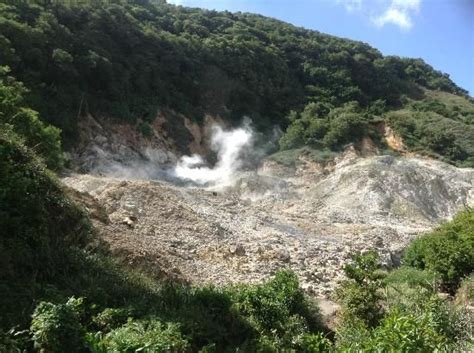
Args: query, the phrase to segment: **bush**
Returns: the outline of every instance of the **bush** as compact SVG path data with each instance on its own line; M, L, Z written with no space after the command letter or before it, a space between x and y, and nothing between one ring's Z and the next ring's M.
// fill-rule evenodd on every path
M404 266L389 273L384 281L386 286L385 291L385 299L386 305L390 308L397 308L406 312L410 312L420 307L420 303L423 303L430 299L436 293L438 282L438 278L436 274L426 271Z
M470 276L462 280L462 281L456 294L456 302L460 304L467 305L473 305L474 303L474 274L471 274Z
M173 353L187 352L189 347L187 340L182 335L177 324L164 324L154 318L146 321L135 321L131 320L121 327L110 332L105 336L99 345L107 352L125 353L142 352L175 352Z
M153 131L150 125L146 122L143 122L138 125L138 130L144 137L149 138L153 136Z
M333 351L332 342L321 333L316 334L305 334L300 337L297 342L297 347L298 347L297 351L303 353L316 353L331 352Z
M413 241L406 250L403 259L405 265L428 270L437 273L440 277L443 287L452 293L454 293L462 278L470 274L474 269L474 212L469 209L460 213L450 222L443 225L436 230Z
M325 148L335 150L350 142L355 142L372 132L367 121L373 118L369 112L361 109L357 102L349 102L341 107L335 108L330 105L309 103L300 114L292 112L288 118L291 122L285 133L280 140L280 149L283 150L295 149L304 145L318 149Z
M294 149L302 146L305 142L303 138L305 129L303 125L300 121L295 121L289 126L284 135L280 138L279 143L281 150L285 150Z
M364 351L371 352L424 352L429 353L439 350L444 350L446 347L446 341L444 337L437 332L434 321L430 314L423 314L419 315L407 314L397 311L393 311L382 321L380 326L373 331L370 340L366 342Z
M410 287L419 287L424 288L428 290L432 293L434 293L437 287L438 277L436 273L430 272L428 271L406 266L403 266L399 268L389 272L385 278L384 283L388 286L396 286L400 284L404 284Z
M94 323L98 326L101 331L109 331L122 325L126 323L128 319L132 316L132 310L127 308L107 308L103 310L103 311L93 318Z
M299 338L308 333L308 329L305 320L300 316L294 315L287 318L287 322L285 325L284 330L276 332L276 330L272 331L258 332L254 342L251 342L250 348L245 347L247 351L268 352L293 351L299 346L299 342L297 342Z
M237 346L246 340L252 338L255 333L254 329L241 314L235 306L235 302L232 296L236 293L231 289L222 289L211 286L197 287L192 288L184 287L179 287L175 285L167 285L165 289L161 291L164 304L175 308L171 314L175 319L178 318L182 325L181 329L184 334L191 339L191 343L196 346L205 346L211 344L215 344L218 351L229 345L233 346Z
M82 309L82 299L71 298L64 304L55 304L47 302L41 302L36 308L33 314L31 327L35 348L42 352L60 353L65 351L78 352L84 351L85 343L85 332L80 323L80 312Z
M455 113L453 108L440 110L438 105L422 105L422 102L414 103L406 108L398 111L390 111L385 114L384 118L388 123L403 139L403 141L407 148L431 156L436 157L457 165L469 167L472 163L470 157L474 151L474 146L472 136L474 132L474 127L467 123L469 120L469 107L473 105L465 100L466 107L466 111ZM455 98L463 100L459 97L448 95L437 97L440 101L436 104L443 105L442 101L448 101ZM424 107L422 113L418 108L420 105Z
M240 311L244 316L248 317L250 321L259 332L266 333L276 332L279 335L284 335L291 321L291 317L301 317L305 325L313 329L320 328L319 313L317 307L311 305L300 286L297 277L293 272L285 271L279 271L275 277L264 285L244 287L238 294L237 300Z
M340 322L336 329L336 336L335 345L337 349L336 351L347 352L363 352L365 347L365 343L369 341L371 332L363 321L352 318L348 317L350 318L346 318Z
M344 320L359 320L370 327L376 326L383 315L383 308L381 304L382 297L380 293L382 286L384 274L380 271L380 266L378 260L378 255L374 252L369 252L362 255L361 254L353 256L353 264L349 264L344 267L344 271L348 279L342 283L335 293L336 297L341 304L343 316Z

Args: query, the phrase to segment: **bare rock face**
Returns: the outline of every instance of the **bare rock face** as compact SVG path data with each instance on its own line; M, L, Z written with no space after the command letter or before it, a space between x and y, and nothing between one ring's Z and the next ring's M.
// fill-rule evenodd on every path
M146 123L140 122L132 124L104 119L96 119L90 115L83 118L79 124L79 138L74 150L70 153L70 157L72 169L81 173L89 173L97 175L119 176L131 179L160 179L162 170L175 164L179 156L186 154L194 154L205 155L209 153L208 142L212 124L224 125L222 120L217 116L206 115L201 126L180 114L169 111L166 117L163 112L158 114L154 121L145 125L149 127L149 136L144 136L140 129L140 125Z
M354 252L376 249L388 265L396 262L402 249L417 235L452 217L457 211L474 202L474 170L457 168L438 161L418 158L379 156L361 158L349 150L335 161L324 166L303 162L291 172L271 163L264 163L264 168L258 172L248 172L237 175L233 186L220 191L176 186L165 182L123 180L85 175L74 175L63 179L64 183L80 192L89 194L107 212L109 223L94 218L99 234L110 246L112 250L130 264L138 266L157 276L170 276L191 282L220 284L240 282L261 282L282 268L291 268L297 273L303 286L310 294L323 295L329 294L343 277L342 268Z
M161 132L160 117L157 118L152 131L154 139L147 139L132 125L125 123L119 124L104 119L100 121L89 115L80 122L79 131L79 140L70 157L73 169L84 173L105 174L115 174L126 175L129 169L132 177L132 170L140 170L142 175L134 175L139 178L147 178L154 172L153 165L165 165L176 161L176 157L173 151L177 151ZM139 163L141 168L136 168Z

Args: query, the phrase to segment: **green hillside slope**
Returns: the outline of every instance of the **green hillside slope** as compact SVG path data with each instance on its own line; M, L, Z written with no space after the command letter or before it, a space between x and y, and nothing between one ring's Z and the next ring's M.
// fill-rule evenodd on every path
M290 123L303 140L283 142L283 148L307 144L334 149L367 133L367 126L379 115L386 111L404 107L411 101L429 98L436 101L445 99L438 92L451 93L456 106L468 106L453 113L443 114L421 119L410 111L410 120L416 120L415 125L436 125L440 118L444 125L456 122L446 138L456 144L439 150L430 148L432 129L416 127L416 134L396 123L402 133L418 141L407 145L444 155L448 161L463 163L472 152L472 145L467 147L464 134L472 132L472 104L465 91L452 82L447 75L437 71L421 60L384 56L377 50L364 43L343 39L304 29L273 19L253 14L221 12L184 8L166 4L162 1L116 1L67 2L7 2L0 5L0 64L11 67L12 73L30 89L28 101L44 120L62 129L65 146L71 146L77 133L76 123L87 111L99 118L103 116L134 122L138 119L152 121L159 110L171 108L197 121L206 113L217 114L230 121L238 122L246 114L260 130L278 125L285 130ZM298 113L311 103L323 104L325 109L308 117L296 123ZM427 104L423 111L431 112L433 107ZM341 117L347 109L352 116Z

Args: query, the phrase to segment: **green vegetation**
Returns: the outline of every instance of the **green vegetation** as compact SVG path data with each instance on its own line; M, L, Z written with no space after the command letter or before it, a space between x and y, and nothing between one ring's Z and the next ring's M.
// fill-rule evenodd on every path
M82 299L76 299L72 297L64 304L60 304L56 305L48 302L41 302L36 308L33 314L32 319L31 330L33 335L32 338L35 343L35 347L41 351L46 351L58 352L66 347L70 347L73 351L82 344L82 338L83 334L80 322L80 312L82 303Z
M427 96L424 100L415 101L409 100L404 109L389 112L384 115L385 119L403 138L405 143L409 149L433 156L449 162L456 162L459 166L474 167L474 161L474 123L474 104L469 100L442 92L427 92Z
M344 269L346 275L348 279L340 286L336 292L337 301L342 304L344 320L349 322L358 321L366 326L371 327L377 326L384 313L381 304L382 295L379 291L382 285L382 279L385 273L379 272L378 256L375 252L371 252L364 255L355 255L353 264L346 265Z
M233 120L249 114L261 129L276 123L289 128L281 141L283 151L273 157L290 164L300 155L317 160L328 160L343 145L366 136L381 143L373 123L388 120L410 146L468 166L472 160L472 142L469 137L474 110L464 91L420 60L385 57L365 44L339 39L255 15L187 9L143 1L91 1L89 5L57 2L5 2L0 5L0 59L9 66L0 68L0 352L280 352L383 352L469 351L472 341L469 315L437 294L440 289L456 293L456 302L471 301L474 245L473 212L468 209L435 231L414 241L404 255L402 267L389 272L382 269L375 253L359 254L345 269L347 278L336 294L343 310L334 335L323 326L316 304L304 294L294 273L282 270L265 284L218 287L206 286L196 287L153 279L120 265L96 238L86 212L76 205L49 169L61 169L62 159L58 127L63 129L67 144L72 142L78 120L87 112L138 122L143 135L151 135L150 124L159 106L190 115L199 120L203 112L212 112Z
M346 267L347 280L337 292L337 297L341 299L342 309L340 323L336 330L335 350L345 352L379 352L383 351L402 352L465 351L472 347L473 339L470 328L473 320L472 313L440 297L437 291L437 275L432 273L405 266L384 274L377 263L377 256L373 253L356 256L352 265Z
M463 166L473 165L472 122L474 105L463 89L455 85L447 75L435 70L420 59L409 59L383 55L377 50L364 43L343 39L304 29L273 19L246 13L219 12L168 5L164 0L98 1L87 2L51 1L5 2L0 5L0 64L9 66L14 76L28 87L27 103L40 113L41 119L61 129L66 147L73 145L77 132L77 124L85 114L123 120L140 125L136 128L147 137L152 136L148 125L156 116L159 109L169 118L168 126L179 132L182 123L170 110L181 113L199 123L205 113L218 114L228 121L238 123L244 115L250 117L258 129L265 131L277 125L286 131L280 142L282 150L306 146L320 150L328 149L336 151L349 142L355 142L363 136L372 136L377 144L381 138L372 125L378 121L388 121L405 138L408 148L440 157Z
M450 222L445 224L438 229L415 240L406 251L403 266L387 273L381 270L376 254L372 252L354 257L354 263L345 267L347 278L336 293L342 306L341 323L336 331L336 348L342 351L355 351L374 352L385 351L408 352L457 351L469 350L473 343L471 328L473 315L438 295L438 290L448 287L454 293L460 280L473 272L472 266L473 261L466 263L464 248L468 237L472 243L473 235L473 211L468 209L462 212ZM447 247L448 257L443 252L431 257L425 266L425 256L433 251L440 251L443 246ZM448 273L457 278L455 283L452 276L447 283L445 278ZM466 288L470 285L467 277L463 282ZM466 250L472 257L473 253L472 247ZM433 240L448 241L451 243L439 243ZM464 287L459 295L466 296ZM468 302L469 298L463 298L464 302Z
M439 275L442 284L444 288L451 292L455 292L462 279L474 271L474 212L469 210L459 214L450 222L443 225L429 235L420 238L413 241L406 251L403 260L406 265L433 272Z
M62 154L60 140L60 130L54 127L47 125L39 120L38 113L30 109L23 106L24 96L27 92L22 83L18 82L12 77L8 76L9 70L7 67L0 67L0 130L5 131L10 130L25 141L25 145L33 149L38 155L42 157L49 168L58 169L62 166Z
M474 103L468 99L443 92L426 91L426 98L416 100L406 98L402 109L389 108L385 106L385 101L378 100L363 109L357 102L348 102L338 108L326 103L308 103L301 113L291 112L288 117L290 124L285 133L280 140L280 149L285 150L292 150L307 146L318 149L338 151L347 143L360 141L362 137L370 137L375 144L383 149L385 144L377 128L377 123L384 122L390 126L402 137L405 144L409 150L431 156L459 166L474 167L474 124Z

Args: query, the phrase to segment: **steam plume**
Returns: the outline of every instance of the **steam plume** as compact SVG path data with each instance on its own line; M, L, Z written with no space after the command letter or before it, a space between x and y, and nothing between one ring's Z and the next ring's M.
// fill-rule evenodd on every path
M213 185L226 186L232 184L235 173L242 165L241 155L243 151L251 146L252 142L252 131L247 123L243 127L225 131L219 126L212 126L211 149L217 153L217 161L213 168L206 166L201 156L197 155L187 156L182 157L178 162L173 172L174 176L180 179L191 181L199 185Z

